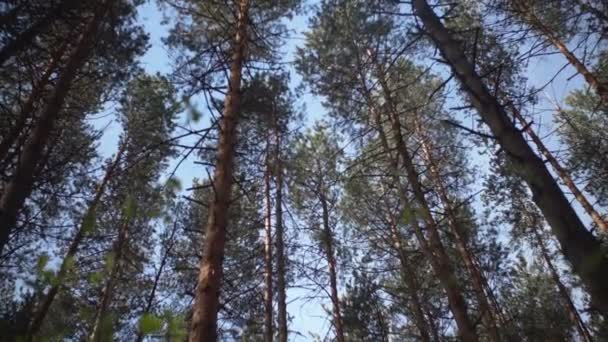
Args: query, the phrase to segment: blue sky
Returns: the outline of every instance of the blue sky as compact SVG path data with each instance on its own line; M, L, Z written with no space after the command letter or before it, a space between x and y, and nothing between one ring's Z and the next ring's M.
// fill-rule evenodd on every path
M151 47L140 61L149 73L159 73L167 74L171 72L171 63L164 45L161 40L167 33L167 27L161 25L162 15L154 2L148 2L139 10L139 19L149 34ZM288 293L290 303L288 307L290 315L295 317L290 328L300 333L291 335L291 341L306 341L311 340L309 331L316 333L323 338L330 328L326 314L318 301L305 302L301 300L292 301L293 299L306 294L300 290L291 289ZM536 107L535 123L543 123L543 128L539 135L543 136L552 129L551 120L551 111L543 110L554 107L544 96L554 96L559 99L563 99L567 93L583 84L580 77L570 78L575 72L569 67L558 76ZM558 55L537 58L529 63L527 75L529 79L528 86L540 86L546 83L565 64L565 60ZM113 115L97 115L91 120L97 128L107 127L99 148L102 155L109 156L114 153L120 128L118 123L113 121ZM307 17L297 16L288 25L294 32L283 48L283 61L293 61L293 53L297 45L302 43L302 32L306 29ZM182 182L184 188L188 187L194 177L202 178L206 177L203 167L192 163L197 159L189 158L180 167L176 174ZM306 115L309 122L322 118L326 112L318 99L309 95L305 95L299 100L306 105ZM481 172L485 174L487 161L471 152L470 162L479 167ZM189 122L185 115L180 119L182 124L188 125L194 129L201 128L206 125L205 119L197 123ZM547 139L549 147L557 148L559 143L552 136ZM299 78L290 67L293 87L298 84ZM478 186L483 178L477 176ZM329 301L321 301L329 306ZM106 112L113 109L107 108Z

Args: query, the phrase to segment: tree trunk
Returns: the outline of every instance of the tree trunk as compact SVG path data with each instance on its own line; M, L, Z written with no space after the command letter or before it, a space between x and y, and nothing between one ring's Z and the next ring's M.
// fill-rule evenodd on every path
M578 312L571 298L568 290L561 280L559 274L554 266L548 251L544 243L543 239L538 230L541 229L537 226L533 226L532 230L539 246L542 256L550 271L551 275L555 282L566 306L570 316L580 335L581 339L585 342L592 342L593 339L584 322Z
M165 266L166 266L169 255L173 248L175 240L175 236L178 229L178 225L177 223L178 217L176 217L173 226L173 228L169 237L169 244L162 257L160 263L159 267L155 275L153 286L146 302L146 305L142 313L142 315L146 314L150 312L153 304L156 297L156 292L158 288L161 277ZM136 341L141 342L143 341L144 336L140 330L138 330Z
M479 267L473 254L467 245L462 234L461 228L458 222L457 214L454 210L452 202L449 198L446 187L440 174L429 144L428 137L426 136L425 129L420 123L419 118L415 118L416 124L416 130L419 135L422 149L423 159L425 159L430 173L430 178L433 183L433 187L441 202L444 209L449 228L455 239L457 249L471 277L473 286L480 310L480 313L487 326L489 336L492 341L501 342L498 326L497 318L499 309L491 305L485 292L487 281Z
M597 78L595 74L588 70L584 63L579 60L568 48L561 40L548 31L546 27L543 26L543 30L541 30L547 38L566 58L571 65L583 76L586 81L598 94L604 104L608 104L608 85Z
M587 82L598 94L604 103L608 103L608 85L599 81L597 77L585 66L583 62L578 59L552 30L551 28L544 24L542 20L535 14L535 9L529 4L525 2L519 1L513 3L512 7L514 12L521 17L523 21L527 22L529 26L538 31L565 56L568 61L584 78ZM579 2L580 6L584 5Z
M589 215L593 221L603 232L608 233L608 224L588 200L572 179L569 174L561 165L557 159L553 155L536 134L529 123L527 122L518 109L512 106L513 113L516 118L524 128L524 130L536 145L538 150L546 159L550 163L554 170L584 209Z
M272 211L270 181L271 175L270 162L268 154L270 151L269 139L267 139L267 149L266 168L264 178L264 186L265 224L264 249L265 271L264 277L265 281L264 298L264 342L272 342L273 338L273 307L272 280L273 276L272 253L272 232L271 219Z
M9 239L11 231L16 222L18 212L31 192L36 168L56 121L72 82L80 68L86 61L109 6L115 0L107 0L101 7L87 25L61 74L53 92L50 97L48 102L39 117L28 142L26 143L12 181L7 185L0 199L0 256Z
M464 341L478 341L473 325L468 316L466 305L449 260L441 242L434 219L431 214L411 159L401 133L400 122L392 120L393 112L388 117L392 124L394 137L396 141L398 153L403 157L407 177L414 192L415 198L424 211L430 235L431 244L429 244L416 220L412 224L417 238L425 255L431 263L432 267L447 295L450 308L456 320L460 334ZM362 81L363 95L372 112L373 119L384 150L393 161L393 179L396 184L402 184L397 174L399 170L399 157L393 157L382 124L380 112L376 105L366 84L365 75L360 73ZM382 89L388 102L392 102L386 85L382 81L384 77L380 77ZM401 199L405 205L409 202L406 196L406 188L399 190ZM388 103L392 112L395 107L392 103Z
M433 336L433 341L437 342L441 342L444 341L440 338L439 333L439 328L438 328L436 323L435 318L432 313L432 308L433 308L430 302L423 292L424 308L424 310L426 314L429 324L431 330L432 338Z
M567 259L588 289L595 307L604 313L608 312L608 276L608 265L599 241L586 229L555 180L545 166L543 162L532 150L523 137L521 132L517 130L504 109L484 84L471 63L467 61L459 44L455 41L425 0L413 0L413 6L416 15L424 25L426 32L430 35L468 94L472 103L491 130L499 143L514 165L514 170L526 181L532 192L534 201L540 209L558 240Z
M46 30L58 16L62 14L77 2L74 0L65 0L55 7L34 23L24 31L20 33L13 39L0 49L0 67L2 67L7 60L21 52L24 49L33 41L35 37Z
M240 0L239 4L237 29L233 45L234 51L231 61L229 87L225 100L225 105L220 124L221 131L219 140L217 162L213 181L214 197L209 207L209 216L206 229L206 239L204 244L203 255L199 268L199 272L189 338L189 342L212 342L217 341L217 314L219 307L219 298L220 286L223 275L222 265L224 254L232 181L234 150L236 143L236 128L240 103L241 73L246 57L247 33L249 0Z
M130 218L125 218L123 223L120 228L113 252L113 261L111 271L102 291L100 302L97 306L89 339L90 342L98 342L102 340L102 336L101 325L107 315L107 311L112 299L114 287L115 287L125 246L126 241L128 237L129 222Z
M394 113L391 113L392 129L394 138L397 145L397 150L401 155L407 178L413 191L416 201L420 207L429 232L429 240L431 249L437 258L436 269L436 273L447 293L450 306L458 327L459 333L464 341L478 341L474 326L471 321L468 315L466 302L463 295L449 258L441 241L437 225L432 215L431 210L425 197L424 192L418 178L418 174L415 169L401 133L401 128L397 118Z
M287 342L288 335L287 322L286 287L285 274L286 263L284 247L284 233L283 222L282 199L283 176L283 172L280 149L281 149L281 142L279 130L276 128L275 135L276 150L275 161L276 168L275 175L276 191L275 208L276 249L277 267L277 280L276 284L277 298L277 308L278 338L278 342Z
M383 70L379 68L378 80L380 84L389 109L388 115L394 140L396 144L397 153L401 155L407 178L414 195L416 201L420 207L424 219L427 224L430 240L430 248L437 258L436 268L435 271L447 293L451 310L454 315L459 331L460 335L464 341L478 341L474 326L469 317L467 310L467 305L463 295L449 257L446 252L442 242L437 225L425 196L422 186L418 178L418 173L416 170L401 131L401 126L397 112L391 96L390 90L384 76Z
M329 272L331 297L333 312L333 320L336 336L336 340L339 342L345 342L344 332L340 306L340 302L337 287L337 277L336 262L333 247L333 236L329 221L329 211L326 199L325 199L324 194L320 194L321 200L323 223L325 246Z
M419 294L420 287L418 283L416 272L411 266L405 252L405 245L394 217L390 216L389 219L391 238L393 242L393 246L398 254L400 264L402 281L407 285L411 292L410 297L412 303L416 327L417 327L420 333L421 341L426 342L430 342L429 327L426 321L421 300Z
M126 144L122 144L116 155L112 163L108 168L103 178L97 187L95 195L88 208L77 231L70 244L57 274L55 283L49 290L34 313L28 334L32 339L38 332L44 320L53 301L60 289L64 284L67 275L70 270L69 268L72 263L77 252L80 244L95 222L96 210L105 191L106 186L111 179L120 161L125 150Z
M4 138L0 140L0 165L8 164L8 153L10 149L22 133L28 120L32 115L36 101L40 99L45 87L49 84L50 78L57 66L67 47L67 41L54 53L41 78L33 85L31 93L24 104L15 123Z

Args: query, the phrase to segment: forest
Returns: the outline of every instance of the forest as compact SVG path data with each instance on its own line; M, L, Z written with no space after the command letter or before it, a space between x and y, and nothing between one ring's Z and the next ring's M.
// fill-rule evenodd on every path
M513 342L608 341L608 0L1 0L0 5L0 341L106 341L381 342L414 341Z

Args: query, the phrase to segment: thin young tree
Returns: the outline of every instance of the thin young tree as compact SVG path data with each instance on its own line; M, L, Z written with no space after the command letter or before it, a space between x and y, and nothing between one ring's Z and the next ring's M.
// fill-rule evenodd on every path
M336 257L337 241L335 231L338 219L336 209L339 197L340 164L343 157L341 150L337 143L335 134L318 122L311 132L295 142L294 150L293 163L290 167L292 174L290 178L292 199L300 215L307 220L312 227L313 239L319 244L321 252L327 264L327 272L329 280L329 289L328 294L332 304L332 323L337 341L345 342L345 334L341 310L341 305L338 290L338 283L339 271Z

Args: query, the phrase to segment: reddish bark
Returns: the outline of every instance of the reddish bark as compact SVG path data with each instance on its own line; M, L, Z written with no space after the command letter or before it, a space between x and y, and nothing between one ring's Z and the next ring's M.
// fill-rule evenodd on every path
M216 167L213 181L214 197L209 207L209 215L207 224L202 258L200 265L189 337L189 342L212 342L217 341L217 315L219 307L219 299L220 287L223 276L223 270L222 266L226 239L226 230L228 223L228 211L230 203L234 157L234 151L236 144L236 130L241 97L240 93L242 70L246 57L247 33L249 4L249 0L240 0L237 14L238 20L235 38L233 44L234 52L231 61L229 87L225 100L223 115L220 122L221 131L219 141Z

